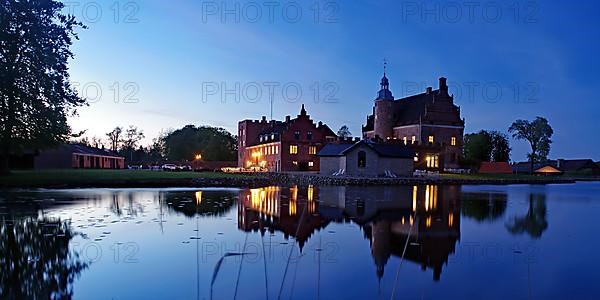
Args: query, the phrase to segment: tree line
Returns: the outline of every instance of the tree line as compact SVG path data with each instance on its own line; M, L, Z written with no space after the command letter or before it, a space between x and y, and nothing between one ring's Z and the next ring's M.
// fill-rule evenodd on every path
M74 135L70 142L93 147L108 149L126 158L127 164L156 164L168 161L190 161L200 158L207 161L235 161L237 157L237 137L222 128L188 125L180 129L161 132L147 147L139 144L146 137L142 130L135 126L131 125L126 128L118 126L105 134L105 138L93 137L89 138L84 135L85 131Z
M482 130L476 133L467 134L464 136L463 159L463 164L472 168L477 169L482 162L492 161L493 162L509 162L511 150L510 143L507 135L497 131L490 131ZM552 141L553 130L547 119L541 117L537 117L532 121L519 119L512 123L508 130L514 139L519 140L524 140L528 142L531 150L528 154L528 159L530 163L530 170L533 174L535 164L546 161L550 152Z

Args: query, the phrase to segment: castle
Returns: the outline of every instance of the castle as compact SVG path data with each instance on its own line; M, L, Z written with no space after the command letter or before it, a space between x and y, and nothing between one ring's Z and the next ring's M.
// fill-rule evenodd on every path
M243 120L238 123L238 167L247 169L254 168L270 172L293 171L319 171L320 162L317 154L326 143L336 141L337 135L323 122L314 123L303 104L299 115L293 119L287 115L284 121L268 120L264 115L261 120Z
M447 79L442 76L439 80L439 87L436 91L431 87L427 87L424 93L419 94L395 100L389 86L389 81L385 73L381 81L381 87L374 102L373 115L368 115L366 123L362 128L363 138L367 138L386 141L391 143L398 142L409 145L416 151L415 162L415 169L441 170L460 167L459 163L462 151L465 120L461 119L459 107L454 104L454 97L448 93Z

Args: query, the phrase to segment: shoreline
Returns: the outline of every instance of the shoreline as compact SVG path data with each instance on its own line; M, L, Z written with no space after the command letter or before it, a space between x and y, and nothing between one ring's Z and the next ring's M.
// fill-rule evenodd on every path
M152 178L117 178L119 177L97 179L93 177L61 178L57 176L43 180L29 180L25 178L16 181L0 183L0 190L43 188L48 189L93 188L133 188L206 187L256 188L274 185L288 186L292 185L339 186L382 186L405 185L426 185L430 184L443 185L498 185L521 184L568 184L580 181L598 181L598 178L543 177L535 177L531 176L523 177L516 176L490 177L471 175L442 175L434 177L417 178L413 177L399 178L366 178L330 177L314 174L284 173L254 174L242 176L232 176L228 174L192 174L188 177L169 178L170 174L166 173L165 176Z

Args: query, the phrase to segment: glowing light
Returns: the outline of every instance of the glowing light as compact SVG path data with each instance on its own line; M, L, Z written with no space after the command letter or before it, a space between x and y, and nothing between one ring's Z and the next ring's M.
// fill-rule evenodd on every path
M413 187L413 197L412 208L413 212L416 211L417 205L418 188L416 185L414 186Z
M195 193L196 203L198 205L200 205L202 201L202 191L198 191Z
M313 214L316 210L316 203L314 200L314 187L313 185L309 185L308 187L307 198L308 196L309 213Z
M290 193L291 195L289 203L289 215L292 216L296 215L297 211L297 202L298 190L298 186L295 186L290 188Z
M428 185L425 190L425 211L429 211L430 197L430 190Z
M195 159L197 160L201 160L202 159L202 155L201 154L197 154L196 156L195 154Z
M454 214L453 213L449 213L448 220L448 226L450 227L454 226L453 225Z

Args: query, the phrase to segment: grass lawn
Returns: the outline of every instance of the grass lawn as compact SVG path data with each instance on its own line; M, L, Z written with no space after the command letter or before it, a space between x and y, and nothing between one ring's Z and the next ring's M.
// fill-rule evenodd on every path
M61 169L59 170L39 170L13 171L9 176L0 176L0 188L5 187L40 187L58 185L68 185L119 184L146 182L153 182L185 180L196 178L226 178L245 177L242 175L214 172L172 172L141 170L92 170L70 169Z

